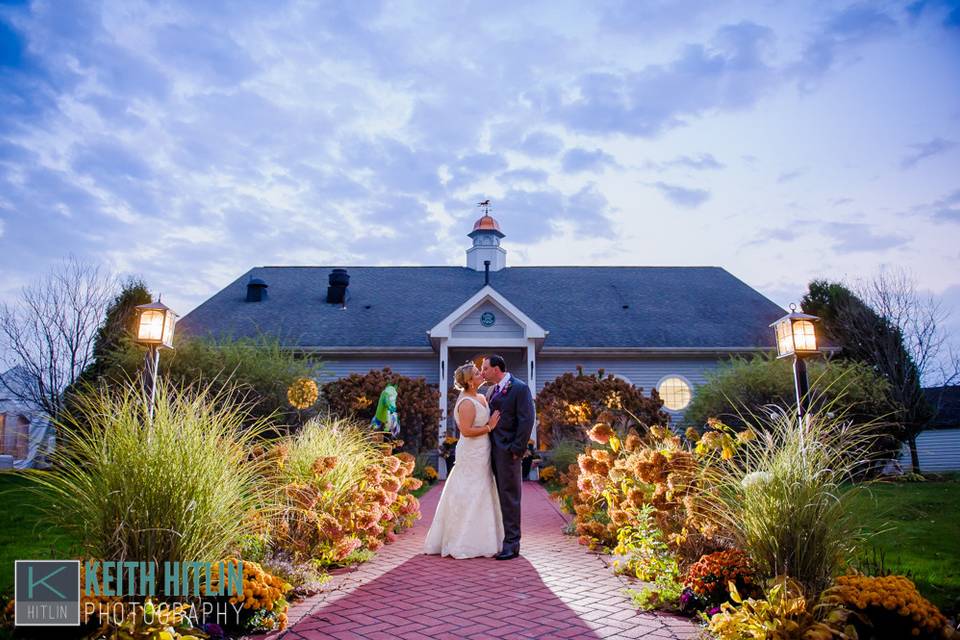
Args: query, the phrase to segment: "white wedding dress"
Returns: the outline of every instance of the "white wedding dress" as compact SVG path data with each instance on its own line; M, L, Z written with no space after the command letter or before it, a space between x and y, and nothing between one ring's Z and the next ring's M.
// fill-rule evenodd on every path
M424 553L451 556L458 559L493 556L500 553L504 532L496 485L491 466L491 443L487 434L477 437L461 437L456 445L455 463L447 478L432 522L424 544ZM476 407L475 427L483 426L490 418L490 409L480 400L463 395L454 406L454 416L458 416L457 410L461 402L472 401Z

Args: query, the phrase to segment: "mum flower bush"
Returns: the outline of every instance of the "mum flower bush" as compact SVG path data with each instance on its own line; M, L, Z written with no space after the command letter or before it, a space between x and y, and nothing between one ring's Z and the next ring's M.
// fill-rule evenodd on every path
M624 425L665 424L670 418L661 410L663 404L654 388L647 397L643 395L643 390L601 369L594 374L584 373L583 367L578 366L576 374L568 372L547 383L537 395L536 400L538 423L538 443L549 446L565 440L586 441L586 429L600 420L600 415L606 415L609 421Z
M855 613L848 620L856 630L858 638L919 638L928 639L952 637L953 633L944 617L936 607L918 593L913 582L902 576L871 577L859 575L848 575L837 578L835 585L825 592L825 601L845 608Z
M736 549L728 549L703 556L688 568L686 576L686 584L694 595L705 600L708 605L718 605L729 600L731 582L738 593L748 593L753 591L755 573L750 559L743 551Z
M267 464L266 476L272 485L276 505L271 516L271 544L300 560L312 559L323 567L346 563L364 553L375 552L419 518L419 502L410 492L421 487L421 481L412 477L416 459L408 453L390 454L391 446L378 443L364 426L347 419L326 416L313 418L295 435L279 441L269 448L256 452Z
M693 562L704 553L722 548L724 542L712 522L701 517L699 485L703 465L718 457L716 449L735 449L740 440L726 432L730 429L716 422L695 449L664 426L653 426L641 437L635 429L617 430L608 422L600 421L587 432L594 445L587 448L561 478L565 485L558 493L568 509L576 515L575 522L581 543L595 549L609 549L615 546L620 528L639 522L639 511L646 505L651 506L653 519L682 564Z

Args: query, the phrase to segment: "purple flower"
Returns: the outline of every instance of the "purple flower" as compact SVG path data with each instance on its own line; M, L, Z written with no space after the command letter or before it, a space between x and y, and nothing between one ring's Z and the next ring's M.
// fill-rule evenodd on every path
M209 635L214 638L224 638L224 631L221 626L215 623L208 623L203 626L203 631Z
M717 614L721 611L719 607L713 607L707 611L707 616L711 617Z

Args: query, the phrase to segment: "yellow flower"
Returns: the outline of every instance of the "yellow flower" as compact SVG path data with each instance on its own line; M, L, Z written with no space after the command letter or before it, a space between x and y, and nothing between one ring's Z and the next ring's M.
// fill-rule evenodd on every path
M308 378L298 378L288 389L287 396L290 403L293 407L301 410L306 409L313 405L317 400L319 395L319 391L315 381Z
M373 401L365 395L361 395L356 398L353 403L354 408L361 410L371 406Z

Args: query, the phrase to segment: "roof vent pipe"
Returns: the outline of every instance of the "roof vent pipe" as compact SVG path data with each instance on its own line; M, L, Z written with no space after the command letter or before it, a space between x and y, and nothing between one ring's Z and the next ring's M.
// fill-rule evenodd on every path
M267 291L268 285L263 279L255 278L251 276L247 285L246 302L260 302L267 299Z
M348 298L347 289L349 285L350 277L346 269L338 268L332 270L328 277L328 288L326 302L332 304L338 304L345 305Z

